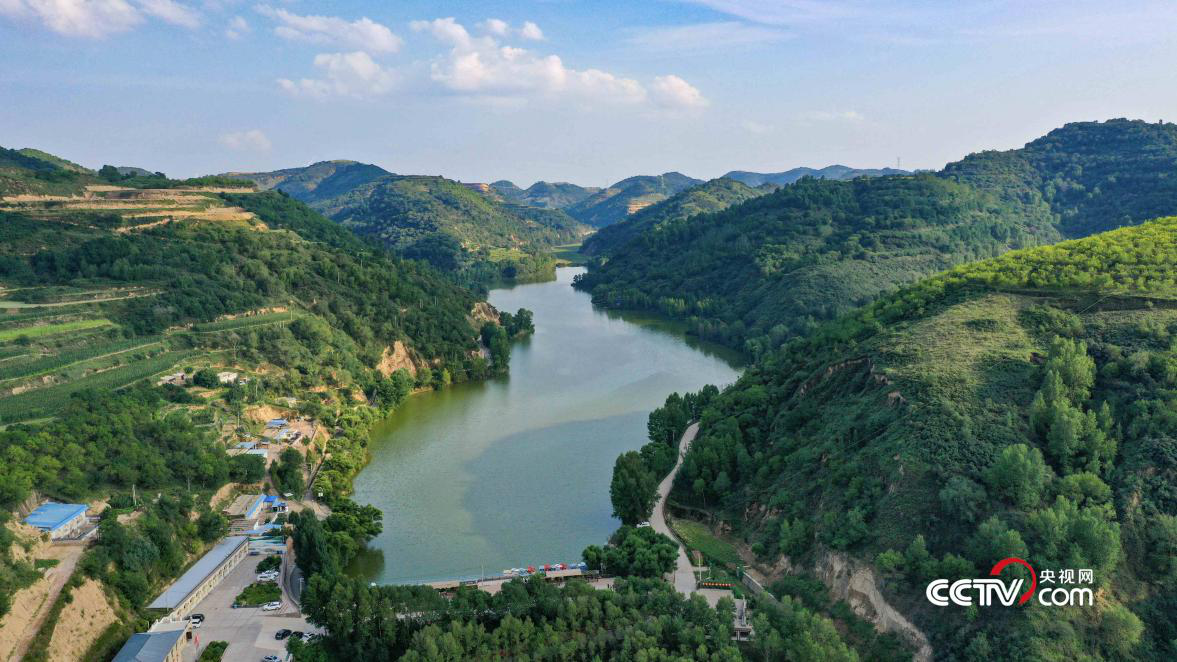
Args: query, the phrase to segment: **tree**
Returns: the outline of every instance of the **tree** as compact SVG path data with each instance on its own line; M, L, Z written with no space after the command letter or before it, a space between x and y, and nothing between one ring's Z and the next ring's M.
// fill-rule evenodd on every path
M627 525L635 525L650 518L657 496L657 484L654 477L647 468L640 454L634 450L620 455L615 464L610 489L610 494L613 507L613 515Z
M192 380L194 385L206 388L215 388L219 386L219 380L215 371L210 368L203 368L195 372Z
M984 487L965 477L957 475L949 479L939 494L941 504L945 511L966 523L971 523L976 520L986 502L987 497Z
M278 459L271 468L271 472L275 485L280 492L302 495L305 490L305 479L303 475L303 468L304 460L302 454L293 448L288 447L282 451Z
M1038 504L1041 499L1043 488L1049 476L1049 471L1040 450L1021 444L1014 444L1004 448L999 456L986 473L986 480L995 493L1007 499L1019 507L1028 508Z

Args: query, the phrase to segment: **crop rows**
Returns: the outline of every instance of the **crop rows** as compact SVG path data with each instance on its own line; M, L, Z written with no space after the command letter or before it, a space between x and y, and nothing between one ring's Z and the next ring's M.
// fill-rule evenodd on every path
M31 391L0 399L0 420L8 422L45 416L62 407L72 394L86 389L105 390L120 388L139 380L162 372L180 362L198 354L197 350L166 351L152 358L102 372L85 378L59 385Z
M28 359L11 361L0 364L0 381L37 375L55 370L69 365L114 353L124 352L139 347L146 347L160 342L160 336L126 339L94 346L85 346L55 354L51 356L35 357Z

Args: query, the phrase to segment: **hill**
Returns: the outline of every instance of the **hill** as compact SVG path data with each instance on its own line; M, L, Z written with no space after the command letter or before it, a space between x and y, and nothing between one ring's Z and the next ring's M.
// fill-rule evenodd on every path
M772 186L753 188L734 180L724 178L710 181L682 191L667 199L638 211L624 220L605 227L587 238L581 246L580 252L591 256L609 254L637 236L647 232L664 234L674 232L673 228L680 227L688 218L702 213L717 212L772 191Z
M840 165L832 165L819 169L804 167L800 167L777 173L760 173L744 171L732 171L725 174L722 178L732 179L752 187L756 187L768 184L783 186L793 183L804 177L813 177L823 179L848 180L863 176L911 175L908 171L892 168L870 169L861 169Z
M1177 212L1175 125L1114 120L1070 124L1018 150L974 154L935 173L842 181L804 179L784 189L714 214L699 214L675 226L673 234L652 229L612 249L608 259L578 282L601 306L651 309L689 320L694 332L757 354L900 285L958 263Z
M1177 503L1171 488L1177 477L1177 425L1170 414L1177 381L1177 218L1165 218L1134 227L964 265L893 293L773 352L710 403L670 499L684 509L714 517L774 585L773 591L808 601L813 595L805 577L821 578L834 594L847 594L864 610L877 613L863 586L876 585L883 597L929 636L937 659L1055 659L1130 660L1172 659L1177 653L1172 623L1177 622ZM1026 559L1036 570L1087 569L1093 572L1094 605L1065 607L935 607L924 596L928 581L984 577L996 561L1010 556ZM859 583L846 588L851 571Z
M506 200L513 203L552 209L562 209L579 202L601 190L599 187L583 187L565 182L536 182L526 189L521 189L510 181L502 180L491 183L490 187Z
M378 166L345 160L318 162L305 167L285 169L266 173L229 173L225 176L252 181L262 190L278 190L298 200L311 204L348 193L356 188L392 174Z
M603 227L620 221L636 211L665 199L685 189L704 182L676 172L670 172L656 176L638 176L627 178L593 194L566 208L568 214L582 223L595 227Z
M477 190L439 176L407 176L391 174L375 166L346 161L330 161L305 167L266 173L235 173L231 176L251 180L263 189L274 188L302 201L362 237L379 243L407 258L422 259L443 270L462 273L468 281L484 281L491 277L537 278L552 270L554 262L546 254L552 247L576 241L586 229L559 210L536 208L504 201L498 195Z

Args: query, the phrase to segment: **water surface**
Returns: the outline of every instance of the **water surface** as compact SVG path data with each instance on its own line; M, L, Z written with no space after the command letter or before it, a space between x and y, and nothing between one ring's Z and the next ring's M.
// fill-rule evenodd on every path
M375 431L371 462L355 480L357 502L375 505L384 512L384 532L350 568L359 577L382 583L403 583L496 574L504 568L576 560L586 545L603 542L619 523L611 515L608 487L616 455L646 443L646 416L672 392L694 391L709 383L722 386L735 380L738 357L720 348L686 340L675 325L653 318L594 310L588 295L571 289L571 278L583 268L559 268L556 281L490 291L489 301L500 310L530 309L535 313L536 334L513 345L509 377L413 396Z

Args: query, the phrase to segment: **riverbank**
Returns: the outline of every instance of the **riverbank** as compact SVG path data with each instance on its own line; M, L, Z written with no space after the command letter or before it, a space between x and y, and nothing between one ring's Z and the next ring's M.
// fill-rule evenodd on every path
M351 576L380 583L413 583L492 574L503 568L577 561L585 546L605 540L617 527L607 492L615 457L646 443L648 413L662 404L669 392L695 392L708 383L724 385L735 380L739 372L724 353L691 345L681 332L594 308L587 295L569 287L580 268L560 268L556 282L523 285L491 291L489 302L501 309L527 308L535 313L536 333L513 348L508 377L463 385L411 398L373 431L372 461L356 478L354 500L383 510L385 530L349 569Z

